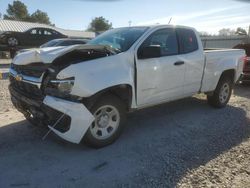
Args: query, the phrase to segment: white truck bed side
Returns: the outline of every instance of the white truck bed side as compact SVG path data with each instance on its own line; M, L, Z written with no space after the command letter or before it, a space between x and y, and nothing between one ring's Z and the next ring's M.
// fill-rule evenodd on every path
M230 69L236 70L235 75L234 82L236 82L239 78L242 72L243 68L243 61L242 57L246 56L244 50L232 49L222 49L220 50L206 50L204 51L205 57L205 66L203 79L202 81L201 92L205 92L214 91L216 87L222 73L226 70L232 70Z

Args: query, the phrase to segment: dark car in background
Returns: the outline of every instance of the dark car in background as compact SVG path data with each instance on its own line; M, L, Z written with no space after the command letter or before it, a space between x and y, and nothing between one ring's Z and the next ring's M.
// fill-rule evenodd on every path
M61 38L67 38L67 36L55 30L48 28L32 28L28 30L23 32L17 32L11 31L5 32L0 35L0 44L2 45L6 45L10 47L15 47L19 46L26 47L38 47L43 44L51 40Z
M245 57L244 62L243 74L241 80L242 83L250 83L250 44L240 44L236 46L233 48L238 49L244 49L246 52L247 57Z

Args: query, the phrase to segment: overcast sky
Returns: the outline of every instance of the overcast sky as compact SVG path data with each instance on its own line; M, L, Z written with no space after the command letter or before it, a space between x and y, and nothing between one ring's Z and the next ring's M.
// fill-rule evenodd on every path
M187 25L195 27L200 31L206 31L210 33L216 33L221 28L233 28L242 27L246 29L250 24L250 1L246 0L239 1L233 0L211 0L207 1L201 0L171 0L173 1L167 0L21 0L28 6L29 12L33 12L37 9L47 12L52 22L56 24L56 26L67 29L72 29L81 30L86 29L91 19L97 16L103 16L112 22L114 27L128 26L130 21L132 21L132 25L155 24L167 24L172 16L172 24L178 24ZM13 0L0 0L0 12L4 14L8 4L13 2Z

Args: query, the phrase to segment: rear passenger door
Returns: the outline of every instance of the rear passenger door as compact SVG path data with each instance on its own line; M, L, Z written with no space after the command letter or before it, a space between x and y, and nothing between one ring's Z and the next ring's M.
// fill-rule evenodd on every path
M179 42L180 49L179 50L180 55L182 55L182 59L185 63L185 67L184 86L184 95L186 96L190 96L198 92L200 88L203 72L205 60L204 58L203 47L199 43L197 39L197 35L192 29L184 28L177 28L176 30Z

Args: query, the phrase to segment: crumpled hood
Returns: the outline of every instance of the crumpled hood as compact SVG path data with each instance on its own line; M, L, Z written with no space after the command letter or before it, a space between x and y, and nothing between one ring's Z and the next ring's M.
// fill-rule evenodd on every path
M88 50L103 50L111 52L113 51L107 48L107 47L100 45L72 45L74 46L60 47L52 47L33 49L29 50L29 51L18 54L13 60L13 63L17 65L26 65L32 63L41 63L50 64L57 58L65 54L74 50L79 50L83 49Z
M13 63L17 65L26 65L32 63L36 63L42 62L46 64L49 64L53 62L56 58L60 56L77 48L79 47L77 46L70 46L68 47L54 47L42 48L32 49L28 51L19 54L13 59Z

